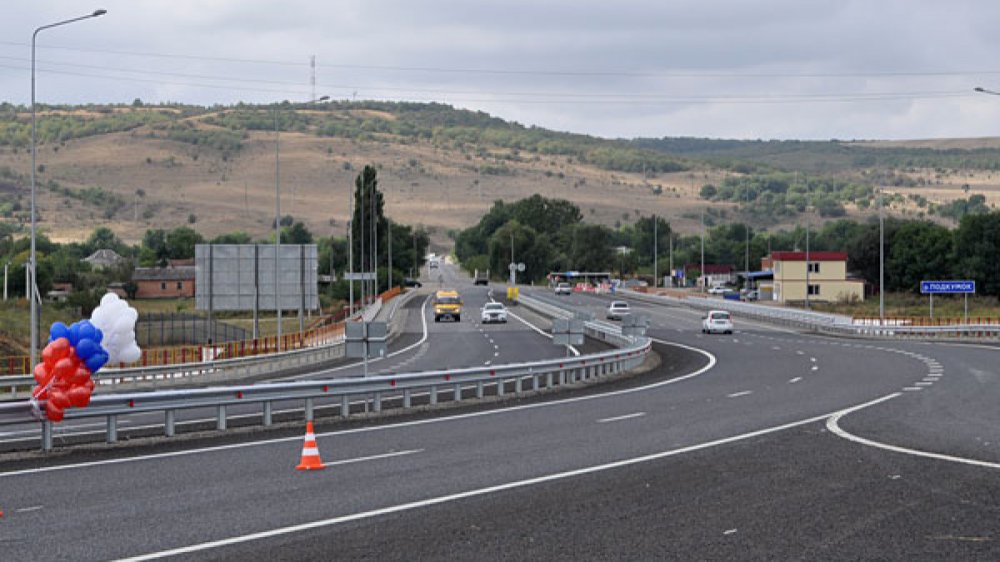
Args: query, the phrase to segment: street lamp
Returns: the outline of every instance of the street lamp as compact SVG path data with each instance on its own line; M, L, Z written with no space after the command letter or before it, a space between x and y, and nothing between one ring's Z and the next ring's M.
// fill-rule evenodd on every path
M280 305L279 282L281 217L280 208L280 133L278 115L278 106L276 105L273 110L274 116L275 144L275 179L276 201L275 238L274 293L277 321L277 351L281 352L282 328L282 310ZM330 97L325 95L320 98L308 101L307 104L325 101Z
M99 8L90 14L41 26L35 29L32 35L31 52L31 194L30 210L31 216L30 256L28 267L30 283L29 291L30 299L30 364L33 368L37 361L38 337L38 304L36 300L36 159L36 112L35 107L36 89L35 85L36 49L36 40L39 33L44 30L80 21L105 15L107 11Z

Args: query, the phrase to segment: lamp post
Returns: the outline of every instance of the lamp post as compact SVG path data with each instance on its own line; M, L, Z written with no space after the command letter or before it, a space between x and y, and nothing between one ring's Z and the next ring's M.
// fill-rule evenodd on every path
M880 325L884 326L885 322L884 291L884 231L883 192L880 187L878 200L879 204L879 231L880 235L879 258L879 277L880 315Z
M32 368L37 363L38 335L38 304L36 300L36 154L36 111L35 107L36 89L35 85L36 49L36 40L39 33L44 30L104 15L108 12L103 9L98 9L90 14L41 26L35 29L32 35L31 52L31 194L31 221L30 256L27 268L29 280L30 310L30 364Z
M275 236L274 293L277 323L277 351L281 352L282 340L282 309L280 305L280 295L279 286L281 218L280 207L280 135L278 106L274 106L275 147L275 179L276 201ZM330 96L323 96L305 103L313 103L328 100Z

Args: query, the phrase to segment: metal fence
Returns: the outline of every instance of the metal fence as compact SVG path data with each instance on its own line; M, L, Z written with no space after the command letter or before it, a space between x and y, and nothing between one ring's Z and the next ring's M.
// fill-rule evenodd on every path
M136 337L140 347L156 347L238 341L252 339L250 333L244 328L201 315L176 312L146 313L139 316L135 328Z

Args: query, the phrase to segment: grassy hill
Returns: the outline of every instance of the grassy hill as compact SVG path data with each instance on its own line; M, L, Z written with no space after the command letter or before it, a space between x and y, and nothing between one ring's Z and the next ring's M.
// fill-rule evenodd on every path
M979 142L972 146L933 140L914 144L684 139L613 140L527 127L488 115L437 104L362 102L337 102L311 106L283 104L276 109L280 132L282 214L291 214L319 235L344 232L349 194L358 170L367 162L378 165L388 214L397 221L428 226L439 244L446 244L446 231L474 224L496 199L512 201L537 193L576 202L587 221L615 225L652 213L664 216L680 231L697 231L702 209L709 208L710 221L745 219L766 228L799 223L802 211L813 212L819 203L789 189L791 170L798 170L849 217L872 215L870 185L889 186L895 214L934 215L932 209L972 194L983 194L986 206L996 203L1000 143ZM137 241L145 230L189 224L208 236L239 230L265 238L273 225L275 194L275 112L272 106L134 106L41 107L39 113L38 185L40 226L56 240L79 240L98 225L109 225L126 240ZM30 117L26 108L1 104L0 115L0 218L10 229L23 232L28 216L30 160ZM751 212L741 213L739 185L753 185ZM711 201L700 196L706 183L723 189Z

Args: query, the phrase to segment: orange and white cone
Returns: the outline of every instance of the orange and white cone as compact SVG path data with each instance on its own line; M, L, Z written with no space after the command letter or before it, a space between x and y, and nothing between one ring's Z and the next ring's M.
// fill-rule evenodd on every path
M300 464L295 468L298 470L321 470L325 468L320 457L313 428L313 421L308 421L302 454Z

